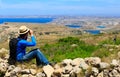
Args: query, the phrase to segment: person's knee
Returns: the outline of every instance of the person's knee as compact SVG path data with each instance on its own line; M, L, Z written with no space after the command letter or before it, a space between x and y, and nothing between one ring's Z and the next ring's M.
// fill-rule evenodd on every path
M39 50L41 49L37 49L36 53L39 54L44 54Z

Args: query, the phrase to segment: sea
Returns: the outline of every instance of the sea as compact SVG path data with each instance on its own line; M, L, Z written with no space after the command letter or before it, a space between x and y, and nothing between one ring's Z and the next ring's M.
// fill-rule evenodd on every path
M47 23L53 21L54 18L0 18L0 24L2 24L8 22L22 23ZM86 32L89 32L91 34L100 34L100 30L86 30ZM64 25L70 28L81 28L83 26L77 25L71 24L73 25ZM103 26L99 25L101 26L97 26L97 28L105 28L105 26L101 25Z
M81 28L83 26L77 25L64 25L70 28Z
M0 18L0 24L2 24L6 22L15 22L18 23L16 22L21 23L47 23L53 21L53 18Z
M87 32L94 35L99 34L100 34L101 31L99 30L84 30Z
M101 30L84 30L87 32L91 34L96 35L101 33ZM79 25L77 25L71 24L73 25L64 25L70 28L75 28L73 29L77 28L81 28L83 26ZM105 28L107 27L103 25L100 25L96 27L102 29Z

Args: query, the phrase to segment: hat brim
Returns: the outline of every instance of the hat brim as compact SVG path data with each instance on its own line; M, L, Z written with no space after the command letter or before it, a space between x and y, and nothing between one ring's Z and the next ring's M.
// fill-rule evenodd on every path
M29 32L30 30L31 29L27 29L26 31L22 33L19 31L18 30L18 34L21 34L19 35L24 34L25 34Z

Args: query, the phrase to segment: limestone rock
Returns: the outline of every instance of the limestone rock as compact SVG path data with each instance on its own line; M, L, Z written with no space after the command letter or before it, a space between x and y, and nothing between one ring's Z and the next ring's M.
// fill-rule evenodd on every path
M82 71L82 69L77 67L74 67L72 71L70 73L70 77L77 77L75 76L79 77L82 75L80 74Z
M91 57L89 58L85 58L85 62L90 65L96 66L97 65L101 62L101 59L98 57Z
M117 70L113 69L111 73L112 73L113 77L120 77L120 74Z
M0 51L0 53L8 53L8 50L4 48L1 48Z
M29 75L28 74L24 74L24 75L21 76L23 77L29 77Z
M31 74L27 75L30 77L37 77Z
M55 69L53 73L53 76L54 77L54 76L61 77L62 71L63 71L62 68L58 68L60 69Z
M7 69L8 68L8 64L6 63L0 63L0 72L5 72Z
M119 64L119 62L115 59L113 59L111 65L114 66L118 66Z
M14 65L11 65L9 66L7 71L9 72L13 70L15 67Z
M21 72L21 67L15 67L17 68L13 69L14 72L19 73Z
M5 77L10 77L11 73L10 75L10 72L6 72L5 75Z
M77 47L79 45L76 44L72 44L71 47Z
M31 74L34 75L37 73L36 70L32 69L30 69Z
M110 74L109 70L105 69L104 71L103 69L103 76L106 77L110 77L108 75Z
M100 68L100 69L104 69L110 67L110 64L103 62L102 62L99 64Z
M71 72L72 68L72 66L70 65L66 65L68 66L64 67L62 72L65 74L69 74Z
M61 68L59 64L55 64L54 67L54 69L58 69Z
M15 76L21 72L21 68L19 67L15 67L12 71L8 72L8 70L6 75L9 75L10 72L10 76Z
M62 76L60 77L70 77L69 74L62 74Z
M98 75L99 71L97 68L93 67L92 70L93 75L96 76Z
M81 68L75 67L74 67L72 71L76 73L77 74L81 72L83 70Z
M46 77L51 77L52 73L53 75L54 69L52 66L48 65L44 66L43 69L44 73L48 76Z
M62 65L65 66L69 65L73 62L72 61L71 59L66 59L62 61Z
M71 65L75 66L79 66L81 61L82 62L85 60L81 58L77 58L75 59L71 62Z
M36 77L46 77L44 73L40 72L36 74Z
M104 77L103 74L103 72L100 72L97 77Z
M84 70L88 69L89 66L84 62L81 62L80 64L80 68L84 69Z
M23 74L30 74L30 70L29 69L25 69L20 72Z

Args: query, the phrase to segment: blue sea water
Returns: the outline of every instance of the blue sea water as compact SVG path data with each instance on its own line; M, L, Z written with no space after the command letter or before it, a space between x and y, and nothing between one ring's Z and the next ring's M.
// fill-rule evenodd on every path
M102 25L98 26L96 27L98 28L106 28L106 26Z
M91 34L95 34L93 35L100 34L100 30L85 30L85 31L90 33Z
M54 19L52 18L0 18L0 24L7 22L12 22L25 23L45 23L50 22Z
M83 26L77 25L64 25L70 28L81 28Z

